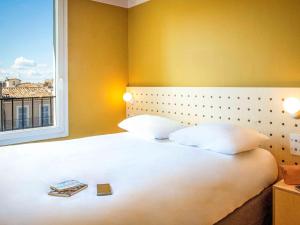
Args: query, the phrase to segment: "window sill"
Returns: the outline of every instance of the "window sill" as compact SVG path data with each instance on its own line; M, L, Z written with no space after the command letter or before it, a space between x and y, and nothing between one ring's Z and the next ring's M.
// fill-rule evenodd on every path
M51 126L53 127L35 128L23 130L11 131L7 131L0 134L0 146L10 145L13 144L17 144L36 141L47 140L57 138L67 137L69 134L68 129L65 129L61 127L59 127Z

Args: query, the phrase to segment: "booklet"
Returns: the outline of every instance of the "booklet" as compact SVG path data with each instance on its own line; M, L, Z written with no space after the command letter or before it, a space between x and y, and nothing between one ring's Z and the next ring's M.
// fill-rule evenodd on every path
M59 191L63 191L71 189L77 188L83 185L82 183L76 180L67 180L56 184L50 185L50 187L52 190Z
M73 188L70 188L66 190L61 191L53 190L53 189L47 194L51 196L64 197L70 197L83 190L87 188L89 186L86 184L82 184L78 186Z

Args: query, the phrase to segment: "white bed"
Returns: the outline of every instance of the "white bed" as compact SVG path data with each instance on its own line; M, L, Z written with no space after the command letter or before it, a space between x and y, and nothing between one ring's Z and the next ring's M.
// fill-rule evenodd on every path
M202 150L191 147L181 146L168 142L148 141L137 138L128 133L107 135L67 141L10 146L0 148L0 225L7 225L102 225L180 225L184 224L195 225L210 225L220 220L273 183L277 177L277 164L272 155L266 150L259 149L233 156ZM89 188L70 198L51 197L47 195L50 184L65 180L66 179L77 179L88 184ZM96 183L111 183L114 192L113 196L101 197L96 197Z

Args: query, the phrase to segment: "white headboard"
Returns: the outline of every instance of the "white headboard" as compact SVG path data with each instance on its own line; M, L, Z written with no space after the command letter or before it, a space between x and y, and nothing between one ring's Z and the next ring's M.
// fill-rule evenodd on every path
M289 114L284 111L283 106L284 99L288 97L296 97L300 98L300 88L226 88L180 87L128 87L127 91L133 94L134 100L132 103L127 103L127 117L143 114L155 114L175 119L186 125L196 125L201 122L214 121L228 122L255 129L269 136L270 140L264 147L272 152L280 164L300 164L300 157L290 154L289 137L289 133L300 133L300 120L293 119Z

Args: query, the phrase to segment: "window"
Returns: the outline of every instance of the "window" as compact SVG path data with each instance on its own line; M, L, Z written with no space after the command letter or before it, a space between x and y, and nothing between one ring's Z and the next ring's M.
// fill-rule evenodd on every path
M17 108L17 119L16 123L17 129L23 129L29 127L29 106L19 106L15 107Z
M42 106L41 104L40 111L40 117L39 115L40 121L40 126L49 126L50 124L50 105L44 105Z
M12 0L0 1L0 104L0 145L4 145L63 137L68 136L68 100L67 95L68 91L67 78L67 0L45 0L41 1L29 0L24 1Z

